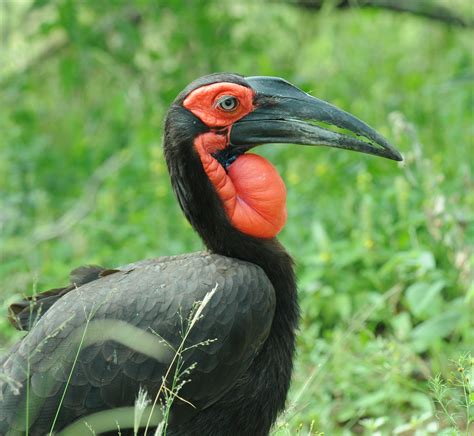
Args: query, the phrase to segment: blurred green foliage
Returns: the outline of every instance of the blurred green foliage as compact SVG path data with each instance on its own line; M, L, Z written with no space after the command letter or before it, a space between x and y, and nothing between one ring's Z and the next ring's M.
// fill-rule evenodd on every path
M415 434L452 434L453 429L467 433L472 414L472 395L463 401L473 382L449 385L453 360L462 359L466 371L472 371L472 361L466 353L473 347L473 280L474 202L472 168L474 159L473 32L391 12L352 9L341 12L327 6L316 14L281 2L222 1L72 0L7 1L0 3L2 48L0 55L0 298L0 341L6 346L20 337L4 320L7 306L21 296L64 284L69 270L81 264L119 265L143 258L202 249L202 245L183 217L171 191L161 149L162 121L169 103L188 82L201 75L217 71L232 71L247 75L274 75L284 77L311 93L356 114L387 136L406 156L403 164L338 150L269 144L258 151L275 163L287 183L289 220L280 237L297 262L302 313L297 365L287 413L282 416L276 434L295 434L301 426L330 434ZM428 384L437 374L448 385L443 393L448 417ZM452 2L466 12L470 0Z

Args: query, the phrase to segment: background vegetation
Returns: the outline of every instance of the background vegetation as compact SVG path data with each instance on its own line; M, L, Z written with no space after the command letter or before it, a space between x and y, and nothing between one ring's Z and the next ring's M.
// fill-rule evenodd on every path
M253 1L1 0L0 5L0 310L0 343L4 348L20 337L5 321L7 306L22 295L63 285L71 268L90 263L114 266L144 258L202 249L202 244L184 219L171 192L161 148L162 122L166 109L179 91L193 78L215 71L233 71L248 75L277 75L359 116L387 136L406 156L403 164L338 150L269 144L259 151L277 165L288 187L289 221L280 238L297 261L302 315L297 366L287 412L281 418L275 434L295 434L301 429L329 434L466 434L473 415L472 366L474 285L472 280L474 227L473 134L473 33L470 29L454 28L429 20L381 10L335 10L328 1L316 12L280 2L266 3ZM460 14L473 16L471 0L444 1Z

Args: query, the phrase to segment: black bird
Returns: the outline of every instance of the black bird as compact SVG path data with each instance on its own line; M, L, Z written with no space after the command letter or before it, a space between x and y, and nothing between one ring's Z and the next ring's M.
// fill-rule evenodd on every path
M285 186L274 167L265 159L248 151L255 146L266 143L290 143L328 146L359 151L399 161L402 157L383 137L357 118L300 90L283 79L272 77L244 77L223 72L202 77L191 83L177 97L168 112L165 125L164 152L173 188L184 213L207 247L207 251L141 261L110 270L92 266L79 268L71 274L71 286L50 291L11 306L10 315L17 328L30 331L1 359L0 386L0 434L18 434L43 435L51 431L67 434L89 434L88 424L98 433L109 430L116 434L118 420L122 434L133 433L133 405L141 389L158 402L148 424L155 427L160 419L160 404L170 404L167 435L266 435L284 407L292 372L296 330L299 316L293 261L276 238L286 221ZM331 131L320 125L345 129L349 135ZM150 404L141 422L145 423L150 413ZM172 383L177 380L184 383L179 390Z

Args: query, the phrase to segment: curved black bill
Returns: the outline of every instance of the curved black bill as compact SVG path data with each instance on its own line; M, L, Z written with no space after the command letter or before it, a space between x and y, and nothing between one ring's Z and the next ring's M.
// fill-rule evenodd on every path
M398 161L403 160L401 154L378 133L358 118L324 101L311 96L302 91L283 79L271 77L247 77L247 81L256 93L255 100L256 109L235 123L232 128L230 138L231 146L244 150L249 149L256 145L268 143L294 143L306 145L321 145L352 150L379 156ZM318 122L344 129L351 133L349 135L332 131L311 122ZM358 139L362 137L367 140Z

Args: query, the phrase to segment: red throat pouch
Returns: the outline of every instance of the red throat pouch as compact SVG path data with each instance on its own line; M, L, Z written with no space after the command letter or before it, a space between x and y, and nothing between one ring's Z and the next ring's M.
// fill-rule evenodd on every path
M274 238L284 226L287 218L286 203L286 187L278 172L273 165L261 156L249 153L239 157L228 169L228 175L235 187L236 192L235 201L235 207L226 210L234 226L244 233L261 238Z
M228 173L211 155L206 144L210 134L204 134L196 139L195 146L200 156L205 171L221 199L227 215L233 226L245 234L260 238L274 238L284 226L287 218L286 203L286 188L283 181L274 166L261 156L249 153L239 156L228 168Z

